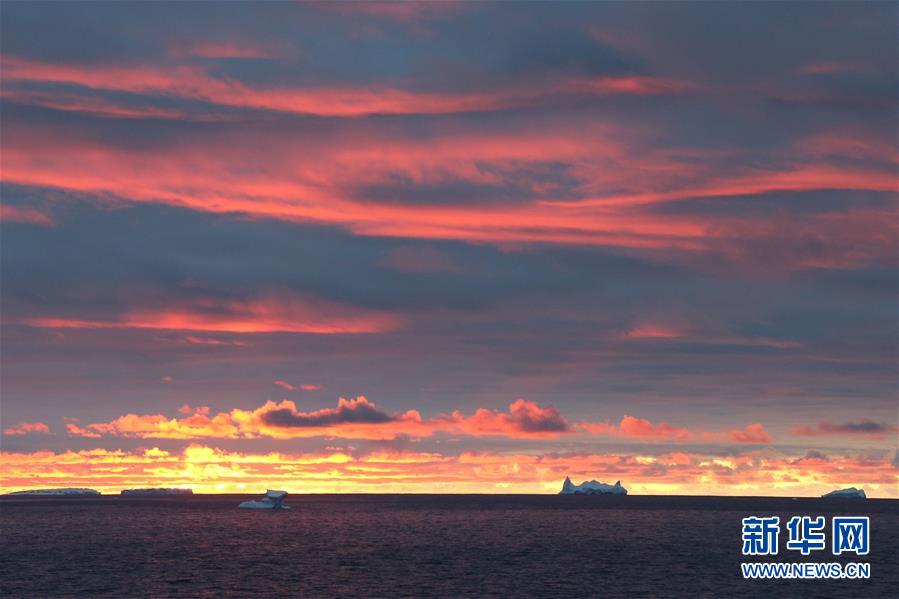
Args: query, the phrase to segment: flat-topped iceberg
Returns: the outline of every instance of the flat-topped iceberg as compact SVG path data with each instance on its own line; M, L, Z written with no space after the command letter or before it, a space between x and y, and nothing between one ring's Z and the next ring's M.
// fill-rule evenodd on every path
M866 499L866 495L864 489L858 489L854 487L832 491L823 495L822 498L844 499L842 498L851 499Z
M100 492L92 489L82 488L59 488L55 489L46 489L26 490L8 493L8 495L23 496L101 496Z
M583 482L579 485L573 484L570 478L566 477L559 495L627 495L627 489L622 487L619 480L613 485L599 482L595 480L587 481Z
M251 500L240 503L238 507L244 509L291 509L282 503L287 495L286 491L267 490L265 495L259 500Z
M192 489L170 488L146 488L144 489L128 489L120 491L122 496L159 496L182 495L193 495Z

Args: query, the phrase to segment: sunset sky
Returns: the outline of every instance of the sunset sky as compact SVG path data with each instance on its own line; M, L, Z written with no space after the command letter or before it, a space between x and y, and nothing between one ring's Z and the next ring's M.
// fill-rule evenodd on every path
M633 493L812 495L854 485L877 497L899 497L897 374L897 3L199 3L3 2L0 74L0 316L2 320L2 433L0 485L4 490L75 486L110 492L136 486L189 486L198 492L258 492L268 487L297 492L557 492L564 478L620 481Z

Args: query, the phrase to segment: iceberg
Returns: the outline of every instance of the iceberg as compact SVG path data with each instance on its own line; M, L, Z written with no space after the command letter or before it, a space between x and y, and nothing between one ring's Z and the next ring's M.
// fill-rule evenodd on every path
M619 495L623 496L628 494L626 488L622 487L619 480L613 485L599 482L595 480L587 481L583 482L579 485L573 484L570 477L566 477L559 495Z
M822 498L829 499L866 499L866 495L864 489L858 489L854 487L832 491L823 495Z
M193 495L192 489L170 488L146 488L144 489L127 489L121 491L121 496L137 496L141 497L148 496L190 495Z
M267 490L265 495L259 500L251 500L240 503L238 507L242 509L290 509L289 506L284 505L283 500L288 495L286 491Z
M100 492L92 489L82 488L59 488L57 489L46 489L26 490L8 493L7 495L14 496L50 496L54 497L75 496L101 496Z

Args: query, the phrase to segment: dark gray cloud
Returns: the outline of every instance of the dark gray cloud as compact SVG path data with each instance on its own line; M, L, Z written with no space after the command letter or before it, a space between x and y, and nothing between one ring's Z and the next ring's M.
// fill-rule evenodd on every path
M819 421L816 426L801 425L794 428L793 432L798 435L805 435L809 436L822 435L874 435L881 436L887 433L894 433L899 431L899 427L895 425L884 422L877 422L867 419L863 419L858 421L852 421L837 423L825 420Z
M527 412L525 411L512 414L512 418L518 428L523 431L531 433L544 432L563 432L570 429L570 425L566 419L554 408L543 408L538 412Z
M279 409L266 412L262 415L263 422L268 425L278 427L292 428L323 427L331 425L344 424L382 423L392 421L392 417L380 410L374 405L365 401L341 402L337 408L331 408L309 413L303 413L288 409Z

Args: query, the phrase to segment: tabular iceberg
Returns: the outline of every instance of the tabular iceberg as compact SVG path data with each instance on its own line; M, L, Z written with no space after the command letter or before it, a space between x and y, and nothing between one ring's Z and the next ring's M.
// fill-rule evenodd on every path
M627 495L627 489L622 487L619 480L613 485L599 482L595 480L587 481L583 482L579 485L574 485L569 477L566 477L559 495Z
M47 489L27 490L8 493L8 495L25 496L101 496L100 492L92 489L82 488L60 488L56 489Z
M290 509L289 506L284 505L283 500L288 495L286 491L267 490L265 495L259 500L251 500L240 503L238 507L244 509Z
M832 491L823 495L822 498L857 499L866 499L866 495L864 489L858 489L854 487Z
M154 496L185 495L193 495L192 489L170 488L147 488L145 489L128 489L120 491L122 496Z

